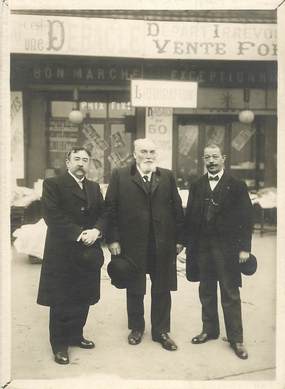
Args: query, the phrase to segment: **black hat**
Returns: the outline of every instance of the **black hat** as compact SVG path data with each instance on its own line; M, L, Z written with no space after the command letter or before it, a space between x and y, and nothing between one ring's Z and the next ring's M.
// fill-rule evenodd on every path
M245 262L239 264L240 266L240 270L242 274L247 275L252 275L256 272L257 268L257 261L256 257L252 254L251 253L249 259Z
M113 285L118 288L121 289L127 288L130 284L130 283L138 273L138 267L130 257L124 255L118 255L114 256L112 255L109 263L107 267L107 271Z
M86 246L81 242L76 242L72 255L74 256L75 262L80 268L81 269L89 270L91 271L95 271L100 270L104 262L104 256L102 250L100 246L99 247L95 245L90 246Z

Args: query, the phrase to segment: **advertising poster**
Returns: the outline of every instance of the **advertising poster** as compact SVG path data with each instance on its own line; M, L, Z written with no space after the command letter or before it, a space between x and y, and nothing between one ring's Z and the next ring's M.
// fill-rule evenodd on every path
M152 139L158 148L159 157L159 166L170 169L172 168L172 130L173 132L172 125L173 117L171 108L152 108L150 107L146 109L146 137Z

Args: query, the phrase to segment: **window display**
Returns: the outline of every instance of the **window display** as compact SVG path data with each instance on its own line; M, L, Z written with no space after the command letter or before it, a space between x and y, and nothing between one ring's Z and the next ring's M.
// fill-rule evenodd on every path
M98 101L83 101L79 102L80 111L84 114L84 120L80 125L72 123L68 120L68 115L73 106L73 101L52 101L50 107L50 116L48 119L48 129L47 133L48 143L48 170L52 169L55 175L62 169L66 169L64 161L66 152L74 145L79 144L89 149L91 153L91 165L88 177L100 183L108 183L112 168L121 167L127 164L132 158L132 132L128 132L128 128L129 118L135 116L135 109L131 107L130 102L120 101L112 101L108 102Z

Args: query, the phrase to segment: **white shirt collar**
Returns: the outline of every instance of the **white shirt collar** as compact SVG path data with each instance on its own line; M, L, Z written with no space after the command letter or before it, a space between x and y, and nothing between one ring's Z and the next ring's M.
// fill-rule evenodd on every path
M85 178L85 176L80 179L78 178L74 175L68 170L68 173L71 175L81 188L82 188L82 184Z
M138 166L137 164L136 167L138 171L141 176L142 177L147 176L150 182L151 179L152 173L152 172L147 173L143 173Z
M222 169L222 170L215 174L212 174L208 172L208 177L213 177L218 176L219 177L219 181L224 173L224 169Z

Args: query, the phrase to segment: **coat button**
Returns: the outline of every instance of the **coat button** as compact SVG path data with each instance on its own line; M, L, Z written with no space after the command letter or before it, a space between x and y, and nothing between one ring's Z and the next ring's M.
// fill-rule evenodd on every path
M82 212L85 211L85 207L81 207L80 209Z

